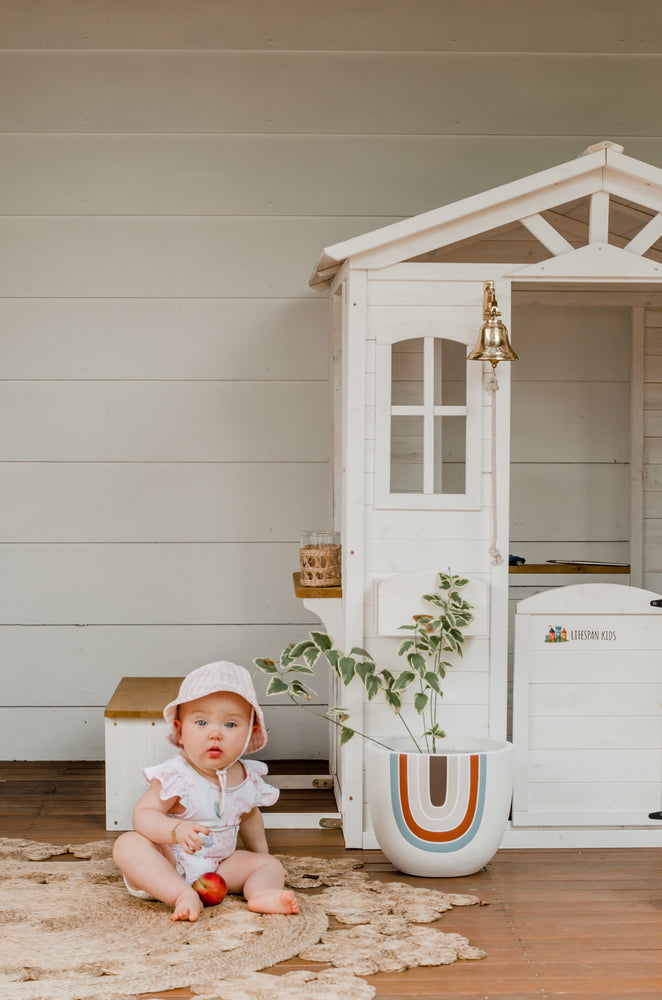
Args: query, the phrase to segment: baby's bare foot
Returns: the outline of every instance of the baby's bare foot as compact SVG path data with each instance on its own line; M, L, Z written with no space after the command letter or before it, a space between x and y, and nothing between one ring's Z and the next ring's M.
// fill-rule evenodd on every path
M173 921L180 920L196 921L203 907L202 902L196 891L187 885L175 902L172 918Z
M248 908L254 912L269 913L296 914L300 911L298 905L295 895L292 891L285 889L276 889L272 890L265 890L252 894L249 900L247 899Z

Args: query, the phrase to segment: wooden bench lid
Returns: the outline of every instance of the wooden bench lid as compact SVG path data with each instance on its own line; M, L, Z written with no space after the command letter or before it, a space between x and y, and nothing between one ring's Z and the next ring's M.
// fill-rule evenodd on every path
M123 677L105 709L105 718L163 719L163 708L176 697L183 677Z

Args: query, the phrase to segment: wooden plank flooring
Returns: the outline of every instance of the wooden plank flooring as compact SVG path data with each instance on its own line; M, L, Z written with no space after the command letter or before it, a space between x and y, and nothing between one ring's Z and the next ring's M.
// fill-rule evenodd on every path
M348 853L363 860L372 876L455 892L472 892L488 905L455 909L441 918L439 929L463 934L489 953L485 960L373 976L369 981L377 988L377 1000L400 1000L404 997L438 1000L585 1000L662 1000L662 849L616 850L501 850L485 869L474 876L451 880L415 879L399 875L378 851L345 851L339 830L305 831L268 830L269 843L274 852L332 857ZM86 762L0 763L0 837L25 837L57 843L78 843L117 836L105 831L103 764ZM294 959L273 969L274 974L317 966ZM151 997L187 1000L192 994L180 990Z

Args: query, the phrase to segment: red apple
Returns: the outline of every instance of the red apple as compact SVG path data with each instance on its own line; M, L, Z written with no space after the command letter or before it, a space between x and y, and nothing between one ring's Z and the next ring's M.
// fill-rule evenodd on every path
M227 886L226 882L222 876L216 872L208 872L197 878L191 887L199 894L204 906L210 906L220 904L226 896L227 890Z

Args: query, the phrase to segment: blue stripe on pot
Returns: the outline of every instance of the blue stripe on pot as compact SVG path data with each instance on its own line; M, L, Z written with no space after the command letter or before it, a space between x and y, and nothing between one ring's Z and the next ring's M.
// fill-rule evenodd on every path
M484 812L487 762L485 754L440 755L394 754L390 756L389 766L392 810L400 833L409 844L423 850L433 852L449 852L458 850L471 842L478 831Z

